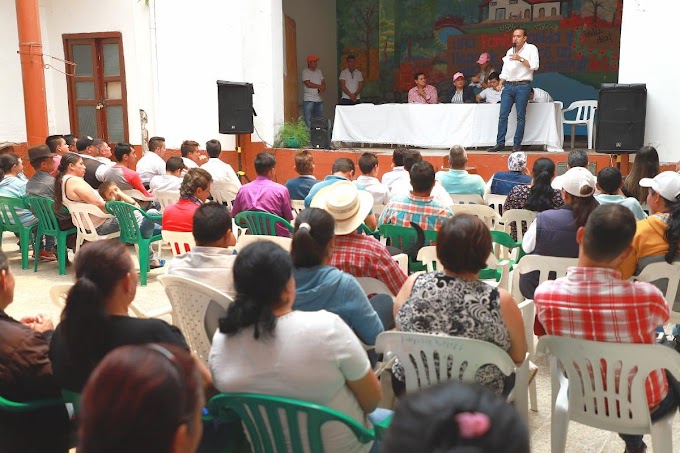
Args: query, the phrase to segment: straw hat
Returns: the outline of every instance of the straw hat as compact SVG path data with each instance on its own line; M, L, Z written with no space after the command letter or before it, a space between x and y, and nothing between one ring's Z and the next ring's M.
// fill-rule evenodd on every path
M345 235L357 230L371 210L374 202L373 197L370 193L364 190L358 190L355 184L350 181L339 181L320 190L314 197L310 206L323 209L332 215L336 221L335 230L335 235Z

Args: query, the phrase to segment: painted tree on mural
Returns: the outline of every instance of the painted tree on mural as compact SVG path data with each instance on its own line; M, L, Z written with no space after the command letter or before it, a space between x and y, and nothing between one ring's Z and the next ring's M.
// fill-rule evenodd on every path
M378 35L379 31L379 0L344 0L337 4L339 47L341 51L348 51L353 48L360 49L364 55L365 60L365 77L369 79L371 72L371 51L379 46L379 39Z
M432 28L437 12L437 0L400 0L400 4L399 8L400 14L397 27L398 35L397 41L401 47L402 54L406 61L411 61L414 53L420 57L431 56L429 55L417 54L421 52L429 50L433 42L433 32ZM418 52L414 52L414 47L418 47Z
M609 21L610 14L613 16L611 21L615 20L618 7L618 0L585 0L583 8L584 12L588 12L592 13L592 22L597 23L600 19Z

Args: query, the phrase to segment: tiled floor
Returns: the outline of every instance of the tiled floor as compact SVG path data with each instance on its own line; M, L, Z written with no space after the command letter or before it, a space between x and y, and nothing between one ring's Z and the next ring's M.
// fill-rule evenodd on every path
M16 318L39 312L50 314L56 325L59 319L60 310L49 301L49 288L54 284L71 282L73 278L72 267L67 268L67 275L58 276L57 263L40 263L38 273L32 272L33 260L30 261L30 270L21 270L20 257L14 236L5 232L3 243L3 249L10 259L11 266L16 278L15 299L6 312ZM537 362L539 369L537 376L538 402L538 412L530 412L529 425L532 443L532 453L550 453L550 389L549 374L544 358L538 357ZM568 436L567 453L620 453L624 451L624 444L615 433L610 433L571 422ZM165 294L159 282L155 277L164 273L164 269L157 269L150 272L148 287L138 287L136 302L144 309L150 310L164 306L167 302ZM674 451L680 451L680 417L676 416L674 422ZM645 436L645 441L650 447L648 452L652 452L650 436ZM170 250L164 249L163 254L164 258L170 258Z

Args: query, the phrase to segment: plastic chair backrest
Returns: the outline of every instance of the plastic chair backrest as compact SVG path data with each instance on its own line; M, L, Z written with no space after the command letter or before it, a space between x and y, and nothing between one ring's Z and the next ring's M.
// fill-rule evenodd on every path
M30 412L49 407L64 406L66 401L60 398L55 398L39 400L35 400L27 402L18 402L10 400L0 396L0 412L21 413Z
M44 232L51 232L60 231L59 224L53 209L54 201L53 199L37 196L28 196L24 198L29 208L34 214L38 220L39 228Z
M507 198L507 195L491 194L490 193L485 195L484 200L486 204L490 207L495 210L499 217L503 212L503 206Z
M525 231L522 227L522 222L525 222L527 229L536 218L537 214L536 212L524 209L511 209L503 212L500 223L503 227L503 230L510 235L512 223L515 223L517 230L517 241L522 241L523 235Z
M391 296L394 298L396 295L392 293L385 283L375 278L369 277L356 277L357 282L358 282L364 291L367 296L375 294L386 294Z
M0 216L4 230L15 232L18 232L22 225L20 219L19 214L15 211L18 209L27 209L27 205L23 199L17 198L0 196Z
M162 230L161 234L164 242L168 243L174 256L180 255L189 251L196 246L194 237L192 232L179 232L166 230Z
M442 269L441 264L437 257L436 250L436 246L425 246L418 251L417 260L426 266L427 272L432 272L439 269Z
M481 195L475 194L457 194L449 193L453 201L454 205L459 204L476 204L483 205L485 204L484 200Z
M377 219L378 218L379 218L385 208L385 205L381 204L374 204L373 209L373 213Z
M468 214L473 215L481 219L487 226L490 230L501 219L500 215L491 207L481 204L452 204L450 207L454 214Z
M173 319L184 335L191 350L195 352L203 362L207 364L212 338L208 337L205 326L205 318L208 307L212 300L224 309L224 315L228 307L232 303L232 299L223 293L209 286L194 280L178 276L168 275L163 275L158 277L165 290L172 307Z
M507 376L514 372L516 367L509 355L499 347L489 342L474 339L428 334L390 331L381 333L377 338L375 347L376 352L385 354L390 352L396 355L404 369L406 389L409 393L425 387L450 380L461 380L465 382L474 382L477 370L482 366L491 364L495 365Z
M63 284L56 284L51 286L49 292L51 302L58 308L63 309L65 305L68 293L73 285L73 283L65 283Z
M542 336L539 342L538 350L547 354L550 362L553 395L557 395L557 404L563 407L567 404L569 419L595 428L630 434L642 434L651 432L651 421L645 386L647 376L654 370L667 369L676 377L680 377L680 355L671 348L659 345L611 343L590 341L556 336Z
M518 261L524 256L524 252L521 246L521 241L517 241L513 240L509 233L503 231L491 230L492 245L492 252L498 260L509 260ZM518 250L517 254L513 257L515 250Z
M670 309L670 322L676 324L680 323L680 302L678 299L678 288L680 284L680 263L676 264L670 264L666 262L657 262L646 265L638 276L632 277L632 280L647 282L652 283L663 288L663 284L661 282L665 281L665 287L664 296Z
M578 258L570 258L534 255L529 254L523 257L517 264L514 269L512 283L512 295L517 303L525 299L519 288L519 275L534 271L540 271L539 280L539 285L549 279L549 273L555 272L557 278L565 276L569 267L577 265Z
M337 422L347 427L356 437L358 441L365 444L375 439L374 429L367 429L349 416L329 408L312 403L287 398L257 394L235 393L224 393L213 397L208 404L209 411L220 418L230 419L234 416L230 412L236 412L244 424L254 453L283 452L306 452L305 446L308 446L310 452L325 452L322 435L322 426L329 422Z
M280 237L276 236L256 235L247 235L243 234L238 238L235 246L236 250L241 250L246 246L255 242L262 241L268 241L273 242L279 245L286 250L290 251L292 242L291 238Z
M120 241L128 243L138 243L142 237L139 224L135 215L135 211L139 211L143 215L143 210L126 202L116 201L108 201L106 204L106 209L118 219L120 230Z
M71 214L72 220L78 231L79 240L78 245L80 245L80 238L89 241L103 240L120 236L120 231L105 235L98 235L92 221L92 217L111 218L115 216L105 213L97 206L85 203L71 203L68 209Z
M135 189L129 189L125 190L122 190L122 192L135 200L144 201L154 201L156 200L155 196L148 197L143 194L139 190Z
M157 201L160 205L160 212L162 212L168 205L176 203L179 201L180 197L179 191L158 191L154 193Z
M226 204L231 212L233 202L235 198L236 194L229 188L231 187L229 183L222 181L214 181L210 186L210 193L214 201L221 204Z
M576 110L575 117L573 120L567 120L565 114L564 123L569 124L575 122L581 123L585 124L585 123L593 121L598 104L598 101L594 100L584 100L580 101L573 101L567 109L563 110L563 114L571 111Z
M271 213L256 211L242 211L236 215L235 219L237 224L243 227L247 227L250 233L254 235L264 235L277 236L276 225L281 224L292 233L293 229L292 225L284 219Z
M304 200L291 200L292 211L297 215L303 210L305 209L304 202Z

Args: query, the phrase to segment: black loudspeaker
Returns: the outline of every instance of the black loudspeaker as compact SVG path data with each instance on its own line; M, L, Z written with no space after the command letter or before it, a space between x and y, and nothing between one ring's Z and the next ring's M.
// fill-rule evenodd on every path
M311 127L310 136L312 149L330 149L330 133L329 120L321 117L311 119Z
M254 129L253 122L253 94L254 92L252 83L242 83L221 81L217 80L218 94L219 132L223 134L244 134L253 133Z
M595 149L601 153L633 153L638 151L644 144L647 92L645 84L602 84L599 92L597 114L596 137Z

